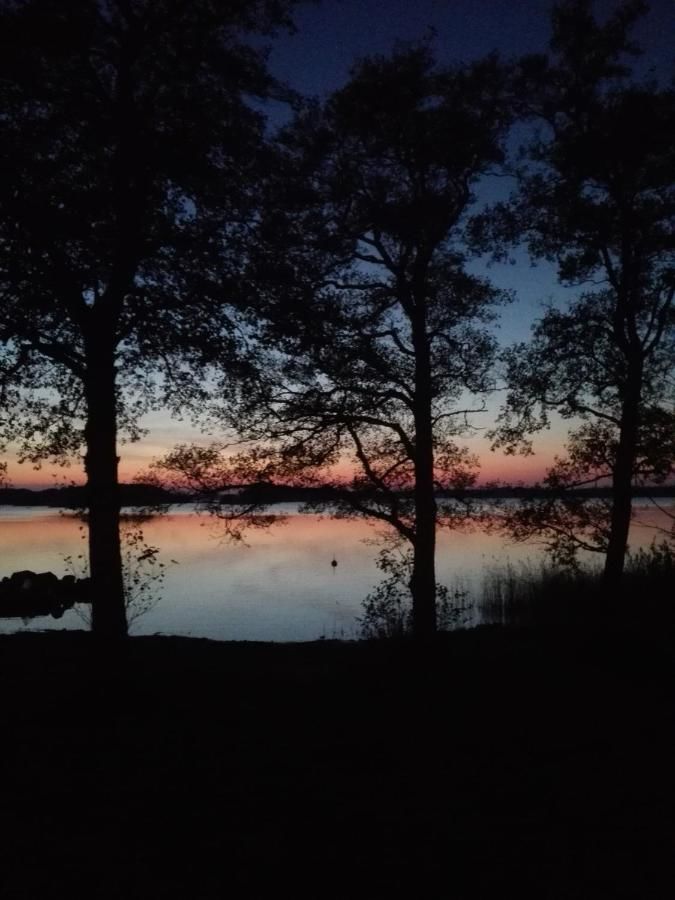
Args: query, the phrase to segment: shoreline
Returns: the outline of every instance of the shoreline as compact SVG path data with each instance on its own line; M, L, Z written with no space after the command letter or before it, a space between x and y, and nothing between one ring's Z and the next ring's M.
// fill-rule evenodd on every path
M5 487L0 489L0 506L20 506L54 508L77 510L84 507L85 486L70 486L72 487L37 489ZM261 491L250 492L246 491L240 496L223 497L222 503L235 505L239 502L254 502L266 507L272 507L288 503L330 502L330 493L321 489L310 489L303 491L278 487L271 492ZM161 489L149 490L146 485L121 484L122 508L134 508L190 505L195 503L195 498L174 495ZM478 488L457 492L438 492L437 499L509 500L514 499L534 499L551 496L552 492L536 486L509 486L501 488ZM675 500L675 485L658 485L651 487L636 487L633 493L633 499L653 499ZM564 495L591 499L611 497L611 488L570 490Z

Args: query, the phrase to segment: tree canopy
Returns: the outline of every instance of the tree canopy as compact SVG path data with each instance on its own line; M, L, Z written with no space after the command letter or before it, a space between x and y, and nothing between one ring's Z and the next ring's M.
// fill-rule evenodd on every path
M170 381L170 398L175 406L201 390L190 371L200 355L232 356L232 318L227 314L228 270L236 265L238 241L251 215L255 183L265 155L264 118L250 98L285 95L266 70L264 51L245 39L288 24L289 2L230 3L123 0L69 4L29 0L0 6L0 98L2 106L0 213L0 335L20 397L3 421L6 437L23 439L23 454L33 460L71 455L84 446L89 495L90 564L94 590L94 627L111 634L125 632L120 569L117 480L117 434L119 425L134 435L138 414L148 407L160 369Z
M589 2L572 2L557 6L550 55L521 60L519 84L532 89L527 113L539 130L525 149L518 190L511 201L485 212L477 223L498 247L525 241L533 258L557 262L560 282L577 292L565 309L550 308L534 327L532 342L511 349L506 356L509 396L496 433L497 443L513 450L532 432L548 425L551 409L581 425L572 432L568 457L558 460L546 482L557 491L608 478L613 488L611 503L581 506L576 499L548 504L546 515L528 510L517 524L560 538L570 552L576 543L604 551L608 578L620 575L627 545L633 483L662 481L672 472L675 444L674 392L672 362L675 351L674 314L675 273L675 94L672 89L633 81L625 54L635 51L629 31L645 7L640 3L626 3L603 25L594 20Z
M366 60L354 71L351 81L322 105L309 105L280 136L284 152L277 177L270 178L249 267L255 313L261 321L260 344L275 347L266 360L259 385L236 410L236 422L251 436L271 441L281 474L314 471L323 473L348 453L357 469L349 484L336 482L333 504L341 514L363 516L389 524L412 550L410 578L415 632L427 635L435 630L435 535L438 524L449 524L464 511L436 499L438 489L462 489L473 482L475 461L461 444L461 436L471 431L470 415L484 408L480 399L491 387L490 366L496 343L485 327L504 295L485 280L468 273L462 235L476 184L487 171L501 163L509 117L500 65L493 57L467 67L438 67L426 47L414 47L385 58Z

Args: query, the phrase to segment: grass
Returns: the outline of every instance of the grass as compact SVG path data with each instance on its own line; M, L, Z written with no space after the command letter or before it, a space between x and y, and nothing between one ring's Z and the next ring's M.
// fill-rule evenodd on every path
M672 860L673 808L672 645L617 633L602 640L581 633L487 627L444 635L423 649L404 642L279 644L225 643L179 638L133 638L117 649L102 646L85 633L23 634L0 637L0 663L3 791L0 880L3 897L196 898L292 896L333 897L532 897L560 900L672 897L662 871Z
M544 567L509 567L489 574L482 609L503 624L447 633L421 648L408 641L322 641L294 644L227 643L181 638L138 638L110 647L81 632L0 636L0 767L4 775L0 822L0 896L11 899L59 896L98 898L253 898L283 895L322 897L449 897L460 900L513 896L552 900L666 900L673 896L672 844L675 822L674 630L670 625L674 557L664 548L631 557L620 596L608 606L595 571L564 573Z
M567 625L583 621L588 618L591 608L595 602L600 582L600 574L594 571L582 570L561 571L544 563L521 562L520 564L507 563L500 567L495 567L486 572L481 596L478 605L480 615L483 621L496 624L522 626L552 624Z
M563 626L580 630L605 626L644 629L664 628L673 634L675 623L675 598L672 593L675 582L675 554L668 544L660 544L628 556L622 583L609 595L603 583L601 569L583 565L576 569L558 569L544 562L537 564L526 562L495 567L486 572L477 609L483 622L520 626Z

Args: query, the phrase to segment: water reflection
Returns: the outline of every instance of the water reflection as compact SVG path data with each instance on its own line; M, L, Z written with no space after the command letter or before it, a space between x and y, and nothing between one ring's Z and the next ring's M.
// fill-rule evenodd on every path
M171 514L144 525L145 541L159 548L167 566L161 601L132 624L133 634L167 633L235 640L301 640L358 636L357 617L363 614L362 601L381 578L375 564L376 548L363 540L377 536L373 527L362 521L336 520L298 513L292 504L285 504L278 510L288 516L286 523L266 531L251 531L246 537L246 545L219 541L212 521L197 516L188 508L175 508ZM79 522L44 508L0 507L0 573L4 575L20 570L51 571L60 577L69 574L64 558L82 555L85 544ZM441 533L438 544L438 579L452 590L479 592L486 571L495 563L538 559L543 551L536 545L512 545L499 536L476 531ZM651 506L643 508L633 534L633 546L649 544L657 533L650 527L665 522L665 517ZM73 608L57 620L50 617L35 617L27 628L82 628L82 619ZM0 631L12 631L22 624L16 620L0 620Z

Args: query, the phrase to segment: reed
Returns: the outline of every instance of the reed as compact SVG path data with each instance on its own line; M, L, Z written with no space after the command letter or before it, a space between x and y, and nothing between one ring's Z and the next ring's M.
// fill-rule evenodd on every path
M624 574L620 582L609 589L603 580L600 568L589 565L572 568L558 568L547 562L534 563L527 561L496 566L486 571L480 595L476 599L477 617L481 622L514 626L558 625L576 627L599 625L610 620L619 625L674 628L675 622L675 598L672 593L675 582L675 550L666 542L629 554Z

